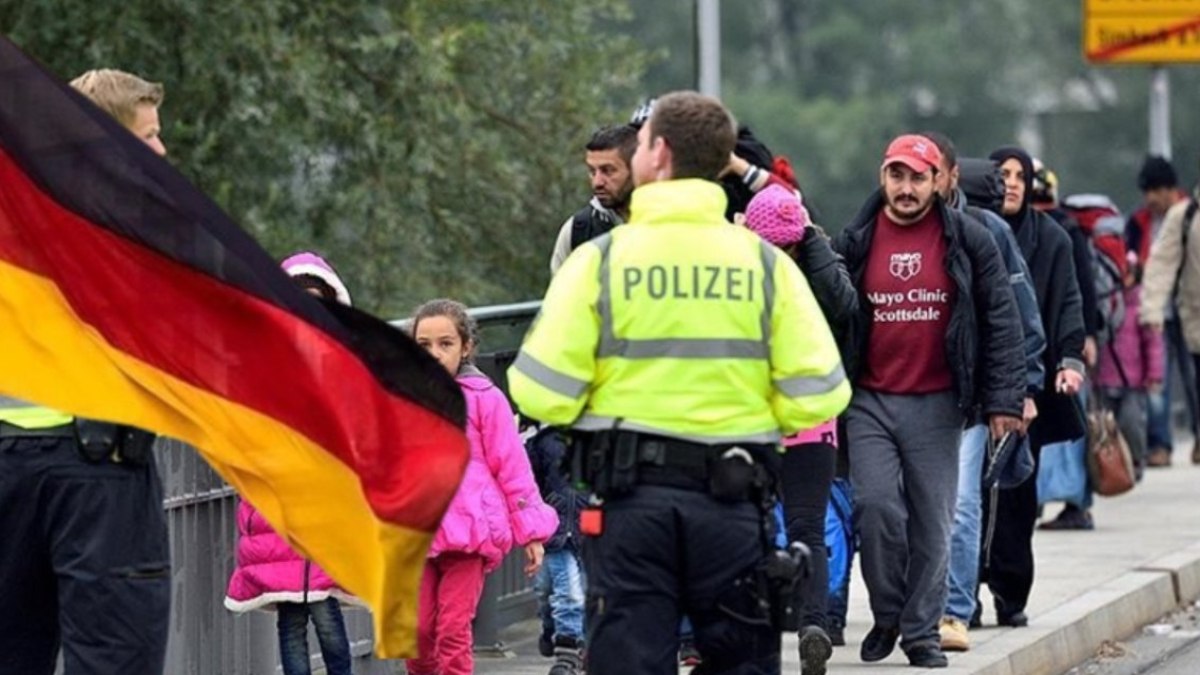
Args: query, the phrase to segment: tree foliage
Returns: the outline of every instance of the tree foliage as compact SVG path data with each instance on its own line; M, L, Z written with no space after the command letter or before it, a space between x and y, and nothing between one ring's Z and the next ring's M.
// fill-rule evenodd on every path
M92 67L117 67L165 83L164 134L173 162L277 255L312 247L329 255L366 307L395 317L430 297L452 296L473 304L513 301L541 295L556 226L588 196L580 161L582 146L597 121L621 115L634 99L646 56L627 36L596 39L597 25L619 28L629 16L622 0L396 0L392 2L268 0L241 3L176 0L131 0L116 4L78 0L0 1L0 22L12 39L66 80Z
M952 136L964 156L980 156L1003 144L1023 143L1058 171L1065 192L1104 192L1130 207L1138 201L1134 178L1146 151L1149 67L1092 67L1083 60L1081 45L1082 4L1075 2L1045 2L1038 0L930 0L918 3L901 0L762 0L748 3L722 1L722 95L735 113L775 150L793 159L806 194L833 230L847 221L878 181L879 160L888 140L898 133L936 129ZM657 91L692 86L694 51L688 0L638 4L633 30L639 42L663 48L667 57L647 70L647 89ZM1173 136L1177 168L1185 179L1194 178L1200 130L1190 125L1192 111L1200 102L1200 74L1193 67L1171 67ZM682 29L666 33L661 25L672 23Z
M79 0L0 0L0 24L11 38L65 79L94 66L120 67L166 83L165 136L176 164L279 256L303 247L329 254L366 308L396 317L430 296L453 296L475 305L539 297L547 279L547 258L558 226L588 198L579 152L592 128L621 121L644 96L694 86L694 2L609 0L392 0L257 0L249 3L137 0L114 4ZM1133 180L1146 147L1148 68L1092 68L1080 56L1081 5L1037 0L765 0L726 2L722 6L723 89L726 102L769 146L793 159L805 191L826 225L837 230L877 184L879 157L888 139L899 132L938 129L955 138L961 154L979 156L1002 144L1024 142L1061 175L1064 192L1101 191L1130 206L1138 199ZM1171 67L1176 163L1186 181L1193 179L1200 130L1188 125L1200 99L1200 71Z

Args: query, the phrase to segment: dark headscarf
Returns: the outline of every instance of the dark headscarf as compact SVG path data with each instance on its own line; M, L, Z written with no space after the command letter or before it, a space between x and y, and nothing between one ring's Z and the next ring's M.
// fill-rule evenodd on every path
M1009 215L1004 215L1005 220L1013 227L1014 231L1019 230L1028 219L1033 190L1034 171L1032 157L1021 148L1016 146L1004 146L993 151L988 157L998 166L1010 159L1017 159L1023 168L1025 186L1023 202L1020 209L1015 214Z

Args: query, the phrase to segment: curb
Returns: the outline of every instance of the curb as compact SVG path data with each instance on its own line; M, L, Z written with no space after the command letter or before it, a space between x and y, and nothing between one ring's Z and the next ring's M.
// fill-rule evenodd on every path
M1034 625L1007 633L954 660L948 673L984 675L1059 675L1092 657L1105 640L1124 639L1185 603L1191 602L1200 596L1200 543L1141 565L1037 617Z
M1181 603L1190 602L1200 597L1200 542L1180 551L1163 556L1137 568L1141 570L1164 572L1171 575L1177 600Z

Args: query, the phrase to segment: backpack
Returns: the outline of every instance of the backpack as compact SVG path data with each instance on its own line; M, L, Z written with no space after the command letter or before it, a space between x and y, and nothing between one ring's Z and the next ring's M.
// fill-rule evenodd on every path
M853 524L853 508L851 486L846 478L836 478L833 482L825 519L825 541L828 559L828 591L831 596L837 596L849 582L853 558L856 548L856 539Z
M1072 195L1063 200L1062 209L1077 221L1082 231L1087 235L1097 297L1097 306L1101 321L1101 331L1097 338L1101 344L1110 342L1123 322L1125 314L1124 281L1128 267L1124 234L1125 220L1113 202L1105 195Z
M615 227L616 223L605 214L598 211L589 204L575 214L572 218L572 224L570 246L572 251L588 241L607 233Z

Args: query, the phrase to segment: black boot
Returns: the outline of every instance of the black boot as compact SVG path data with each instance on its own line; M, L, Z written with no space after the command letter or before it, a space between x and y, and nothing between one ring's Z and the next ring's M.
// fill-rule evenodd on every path
M567 636L556 636L554 640L554 663L549 671L549 675L578 675L584 671L584 665L582 644L578 639Z
M831 638L823 629L815 625L810 625L802 628L799 634L799 651L802 675L826 675L826 663L832 656L832 645Z

